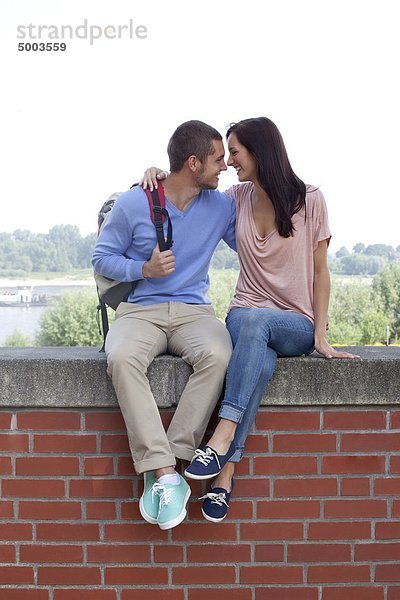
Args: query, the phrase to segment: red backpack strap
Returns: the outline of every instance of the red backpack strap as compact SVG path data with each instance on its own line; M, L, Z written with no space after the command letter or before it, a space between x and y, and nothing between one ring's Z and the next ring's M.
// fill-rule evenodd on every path
M145 191L149 203L151 219L155 226L158 244L161 251L169 249L173 245L172 234L172 226L170 218L165 206L165 198L163 186L159 184L158 190L154 189L151 193L147 188ZM165 237L163 225L166 218L167 220L167 237Z

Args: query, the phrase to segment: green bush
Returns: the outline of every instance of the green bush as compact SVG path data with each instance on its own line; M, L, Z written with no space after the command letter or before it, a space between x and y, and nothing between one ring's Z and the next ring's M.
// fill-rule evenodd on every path
M63 294L57 302L43 313L40 322L40 328L36 337L36 345L41 346L99 346L102 342L102 337L99 332L98 324L96 319L98 302L95 294L88 291L81 291L79 292Z
M24 334L18 329L14 329L12 333L6 338L4 342L4 346L9 347L25 347L34 346L30 337Z

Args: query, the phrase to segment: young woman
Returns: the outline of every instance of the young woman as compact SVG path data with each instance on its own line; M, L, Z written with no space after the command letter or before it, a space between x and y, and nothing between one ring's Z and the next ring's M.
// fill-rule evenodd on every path
M227 135L229 154L228 164L236 169L240 184L226 190L236 201L236 237L240 271L234 297L229 308L226 324L232 338L234 349L227 373L225 396L219 412L220 421L206 447L197 450L192 462L184 472L187 477L195 479L210 479L216 477L203 503L203 515L210 521L218 522L226 518L236 463L241 460L246 439L255 419L260 402L274 371L277 356L297 356L311 353L314 349L327 358L357 358L353 355L335 350L326 341L330 282L327 260L327 248L331 237L324 198L319 189L304 184L292 170L280 132L272 121L264 117L243 120L230 126Z

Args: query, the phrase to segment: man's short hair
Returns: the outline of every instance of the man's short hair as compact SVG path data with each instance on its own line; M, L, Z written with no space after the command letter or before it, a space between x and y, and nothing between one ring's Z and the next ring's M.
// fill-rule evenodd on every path
M204 164L208 156L214 153L213 140L222 140L221 134L214 128L201 121L195 120L191 120L180 125L175 131L169 141L167 149L170 163L170 172L180 172L189 156L194 155Z

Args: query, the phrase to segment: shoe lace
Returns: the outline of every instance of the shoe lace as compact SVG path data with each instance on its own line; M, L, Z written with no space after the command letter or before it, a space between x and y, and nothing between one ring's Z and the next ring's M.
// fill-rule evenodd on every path
M199 500L206 499L206 498L210 499L212 504L216 504L221 507L223 503L224 504L228 507L228 505L226 501L226 494L223 492L217 494L217 493L210 492L199 498Z
M195 451L195 455L193 459L193 461L197 461L201 463L206 466L211 462L214 458L212 451L208 446L207 449L204 451L200 449L196 449Z
M154 496L157 495L159 496L160 508L166 506L171 502L173 491L171 488L167 488L162 484L156 482L152 487L152 501L154 501Z

